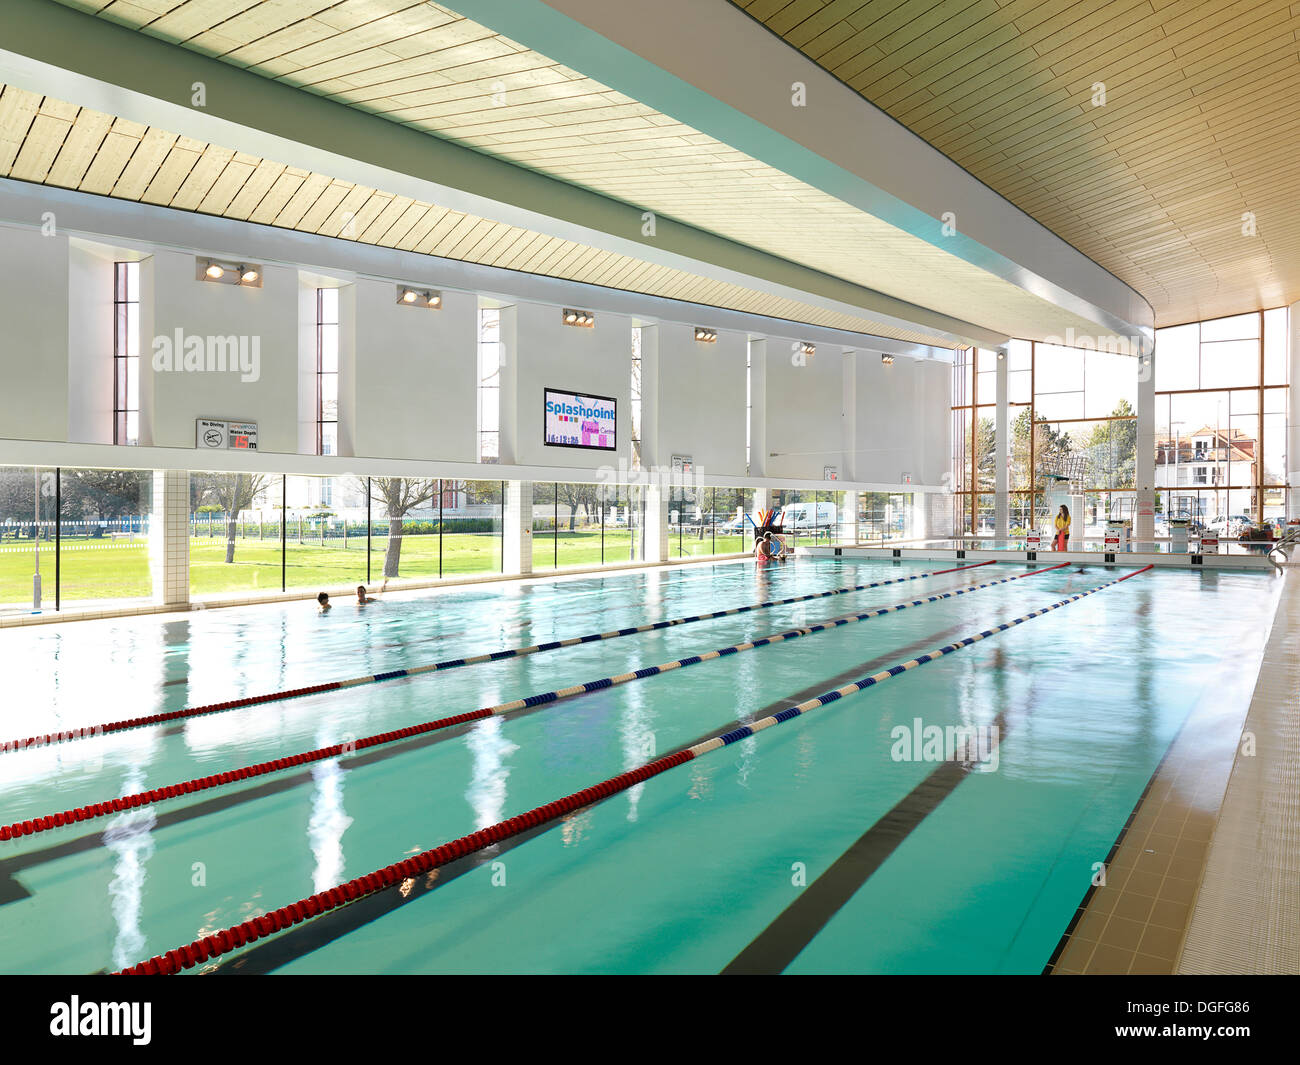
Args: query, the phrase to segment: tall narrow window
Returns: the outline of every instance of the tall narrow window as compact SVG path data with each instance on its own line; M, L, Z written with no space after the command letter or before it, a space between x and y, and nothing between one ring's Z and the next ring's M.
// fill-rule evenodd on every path
M632 468L637 469L641 468L642 386L642 340L643 332L641 328L633 328L632 333L630 397L631 395L631 456Z
M339 293L337 288L319 288L317 292L316 332L317 336L317 455L338 454L338 409Z
M114 444L137 445L139 440L139 262L116 262L114 266Z
M500 458L500 399L501 331L500 310L495 308L481 308L479 314L478 362L479 366L478 409L479 461L483 463L498 463Z

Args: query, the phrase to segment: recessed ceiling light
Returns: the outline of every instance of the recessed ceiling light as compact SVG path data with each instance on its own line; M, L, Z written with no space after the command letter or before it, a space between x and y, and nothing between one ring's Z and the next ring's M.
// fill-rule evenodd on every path
M225 272L222 266L214 262L209 264L205 270L206 276L214 280L222 278Z
M258 280L260 275L257 269L251 267L247 268L241 266L241 273L240 278L242 283L250 284Z
M408 303L413 303L417 298L417 294L414 290L406 289L402 295L402 301Z

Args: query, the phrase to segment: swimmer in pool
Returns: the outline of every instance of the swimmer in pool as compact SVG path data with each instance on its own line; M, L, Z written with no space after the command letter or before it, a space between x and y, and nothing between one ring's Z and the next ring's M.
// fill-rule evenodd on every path
M322 591L322 592L318 594L317 599L319 609L321 613L328 611L331 607L328 594Z
M758 561L769 561L772 556L772 547L770 533L766 533L756 538L753 550L754 557Z
M359 606L378 601L373 597L368 597L365 585L358 585L356 590L357 602Z

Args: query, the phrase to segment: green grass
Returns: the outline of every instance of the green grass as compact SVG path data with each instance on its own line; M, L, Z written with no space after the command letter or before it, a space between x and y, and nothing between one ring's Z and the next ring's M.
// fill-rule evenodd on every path
M146 542L112 544L65 538L60 563L61 601L147 598L152 594ZM277 540L237 539L234 563L225 563L225 540L198 537L190 540L190 592L196 597L231 595L247 592L278 592L281 587L280 545ZM356 537L344 548L340 539L287 541L284 564L285 587L294 590L365 582L366 576L365 537ZM534 536L534 570L596 565L606 563L632 562L633 533L626 529L606 529L602 540L601 530L561 530L558 536L540 529ZM447 533L441 541L441 575L449 577L501 572L501 538L495 533ZM6 541L0 554L0 603L27 603L31 601L34 555L30 543ZM407 535L403 539L398 579L430 579L439 577L439 536ZM669 558L745 551L747 547L742 536L695 537L689 533L670 539ZM54 597L54 544L42 542L40 556L44 602L52 604ZM371 588L381 583L387 538L371 538ZM642 533L635 532L638 552Z

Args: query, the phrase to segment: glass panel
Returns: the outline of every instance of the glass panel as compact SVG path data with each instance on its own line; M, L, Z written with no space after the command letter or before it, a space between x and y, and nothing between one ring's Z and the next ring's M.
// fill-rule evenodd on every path
M338 415L338 374L320 374L319 378L320 384L321 406L320 421L325 422L336 422Z
M140 275L140 265L137 261L121 264L124 269L126 282L125 297L129 302L138 303L140 299L139 279Z
M497 573L502 571L502 535L501 522L502 490L500 481L443 481L444 500L442 546L442 576Z
M140 353L139 336L139 303L130 303L125 305L126 317L126 333L124 339L124 354L133 357L138 357Z
M1264 312L1264 325L1265 384L1288 384L1287 338L1288 324L1288 308L1283 307Z
M1131 356L1099 351L1087 351L1085 358L1085 390L1084 417L1099 418L1114 415L1133 416L1136 412L1139 361Z
M1195 323L1187 325L1156 330L1155 387L1157 391L1193 389L1200 387L1200 369L1199 326Z
M1245 314L1203 321L1201 325L1201 342L1226 341L1259 337L1259 315L1253 312Z
M320 304L319 310L321 323L338 324L339 292L337 288L325 288L319 290Z
M1201 349L1201 387L1206 389L1232 386L1255 385L1259 384L1259 344L1257 340L1247 340L1204 344Z
M325 373L336 373L338 369L338 327L334 325L322 325L320 329L320 372Z
M278 592L281 588L280 522L281 478L275 475L195 472L191 474L191 510L190 573L191 595L196 598L230 597L243 592Z
M533 542L532 555L534 571L555 568L557 555L556 538L557 527L556 510L558 497L556 484L548 482L535 482L533 486Z
M443 570L441 525L448 517L448 503L459 503L459 494L446 490L453 482L440 482L435 478L371 477L370 482L371 543L370 574L371 584L381 587L406 580L426 581L440 576ZM358 482L357 487L361 515L365 512L364 482ZM364 558L361 563L360 576L365 577ZM450 509L454 514L457 509L454 505Z
M558 567L596 566L602 563L601 524L598 486L593 484L561 484L556 485L559 505L559 527L556 536Z

